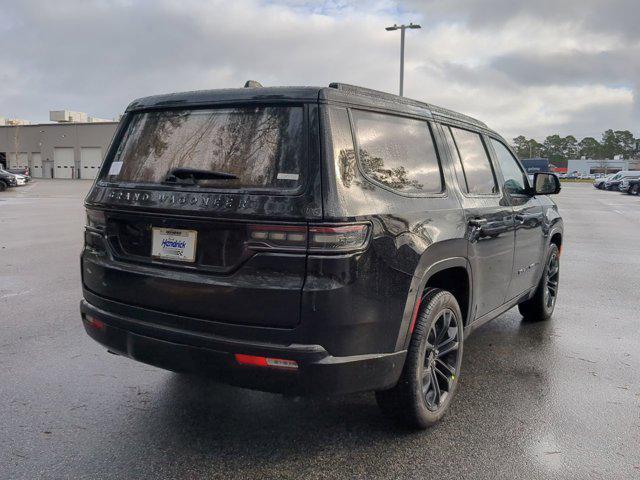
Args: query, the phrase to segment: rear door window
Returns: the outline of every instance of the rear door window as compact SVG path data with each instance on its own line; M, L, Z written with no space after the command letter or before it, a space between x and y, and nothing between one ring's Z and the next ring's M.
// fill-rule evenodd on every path
M455 145L457 154L461 163L466 185L466 191L471 194L476 194L480 195L497 193L498 190L494 172L482 140L481 136L477 133L462 129L453 127L445 127L450 129Z
M187 168L232 174L238 178L230 179L199 180L198 186L219 189L240 189L295 190L303 183L306 167L303 106L287 107L258 106L226 109L193 109L154 111L134 113L127 127L114 158L103 177L106 181L121 183L140 183L161 184L172 169Z
M358 148L360 166L364 174L373 181L401 193L416 194L440 193L443 189L441 170L429 125L426 121L386 114L354 110L353 114Z

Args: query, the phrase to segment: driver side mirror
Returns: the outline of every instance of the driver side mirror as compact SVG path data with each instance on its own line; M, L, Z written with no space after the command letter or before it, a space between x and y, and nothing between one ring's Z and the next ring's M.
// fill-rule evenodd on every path
M558 178L555 174L551 173L534 173L533 185L534 195L546 195L557 194L561 191L561 186L560 182Z

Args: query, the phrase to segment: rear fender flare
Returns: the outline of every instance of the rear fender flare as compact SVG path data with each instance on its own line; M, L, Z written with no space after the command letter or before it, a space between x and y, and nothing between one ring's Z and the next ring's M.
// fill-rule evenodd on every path
M435 274L449 268L460 267L464 268L468 276L469 288L468 311L466 313L467 320L470 320L470 315L473 303L472 300L473 295L471 267L466 257L459 256L442 259L431 263L425 272L420 276L414 276L407 299L401 324L399 330L396 345L396 351L408 348L410 337L409 329L412 319L415 307L429 279Z

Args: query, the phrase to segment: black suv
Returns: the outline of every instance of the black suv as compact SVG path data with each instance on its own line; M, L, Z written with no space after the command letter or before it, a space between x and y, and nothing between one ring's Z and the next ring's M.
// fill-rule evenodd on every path
M14 187L17 186L17 181L15 175L2 169L2 166L0 166L0 191L3 191L10 187Z
M327 88L298 87L229 89L171 94L138 99L129 105L99 175L86 199L87 221L81 270L84 296L80 309L87 334L113 352L174 371L203 373L237 386L294 394L375 391L381 409L420 429L439 421L455 394L461 369L463 341L473 329L516 305L527 320L547 320L553 312L558 290L559 260L564 228L556 206L547 196L561 190L555 174L535 173L533 186L506 141L480 121L442 108L393 95L342 84L332 84Z

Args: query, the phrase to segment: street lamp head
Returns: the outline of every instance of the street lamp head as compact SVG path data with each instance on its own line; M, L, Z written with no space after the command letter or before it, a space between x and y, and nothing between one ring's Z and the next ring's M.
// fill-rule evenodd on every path
M403 30L408 28L411 29L418 29L422 27L418 24L415 24L411 23L407 25L402 24L402 25L393 24L395 25L387 27L384 29L388 31Z

